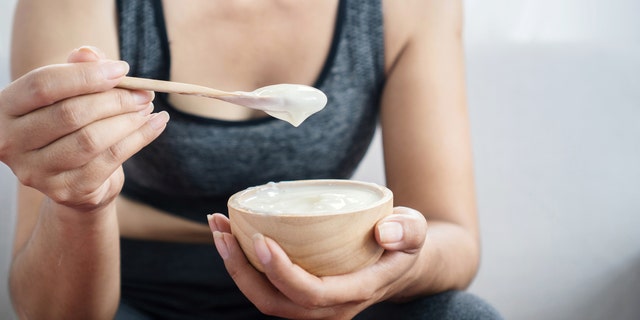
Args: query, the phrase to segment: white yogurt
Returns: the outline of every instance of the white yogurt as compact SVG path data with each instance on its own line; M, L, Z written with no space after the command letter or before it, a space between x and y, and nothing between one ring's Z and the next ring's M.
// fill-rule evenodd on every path
M237 199L239 205L250 211L269 214L325 214L349 212L366 208L381 200L382 194L374 188L361 187L347 184L292 184L271 182L265 185L247 189L245 193Z
M294 84L278 84L260 88L252 92L232 92L238 95L222 97L224 100L251 108L261 110L274 117L288 122L297 127L311 115L323 109L327 102L327 97L322 91L310 86Z

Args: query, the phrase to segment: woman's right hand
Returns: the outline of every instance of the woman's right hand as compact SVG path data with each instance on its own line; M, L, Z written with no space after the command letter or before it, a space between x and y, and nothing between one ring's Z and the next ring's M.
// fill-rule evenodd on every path
M86 47L72 51L66 64L52 65L36 69L17 79L0 92L0 160L9 166L22 184L35 188L59 204L83 211L92 211L111 203L121 190L124 179L121 165L127 159L156 138L164 129L169 118L166 112L152 114L153 92L124 90L115 87L128 71L128 66L125 62L104 59L97 51Z

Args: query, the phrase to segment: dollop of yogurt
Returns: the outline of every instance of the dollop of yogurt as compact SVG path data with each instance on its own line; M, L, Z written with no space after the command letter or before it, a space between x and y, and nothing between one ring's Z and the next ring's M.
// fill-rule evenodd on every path
M227 101L246 106L255 109L262 110L274 117L288 122L294 126L297 127L311 115L321 110L326 106L327 100L327 96L320 90L310 86L295 84L277 84L263 87L251 92L233 92L234 96L224 97Z
M263 186L250 188L252 192L249 192L246 197L242 197L241 201L241 205L245 208L255 212L259 212L269 214L307 214L340 213L358 210L365 208L380 200L381 198L380 194L369 188L340 185L304 185L292 187L272 182Z

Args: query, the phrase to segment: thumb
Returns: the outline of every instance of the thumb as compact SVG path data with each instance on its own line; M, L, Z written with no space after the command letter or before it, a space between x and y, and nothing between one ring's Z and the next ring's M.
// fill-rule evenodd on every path
M83 46L73 50L68 57L67 62L71 63L88 62L92 62L107 58L106 55L99 49L95 47L89 46Z
M427 229L427 223L425 218L419 211L405 207L396 207L392 214L380 220L376 225L375 233L376 239L381 246L387 250L402 251L409 253L413 253L419 251L423 245L425 241Z

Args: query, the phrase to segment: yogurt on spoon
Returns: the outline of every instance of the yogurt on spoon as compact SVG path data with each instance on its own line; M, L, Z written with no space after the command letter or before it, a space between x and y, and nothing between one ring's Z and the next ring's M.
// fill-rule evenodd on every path
M323 92L313 87L295 84L277 84L260 88L250 92L244 92L240 91L232 92L233 95L220 97L221 100L263 111L271 116L288 122L297 127L311 115L321 110L326 106L327 98Z

